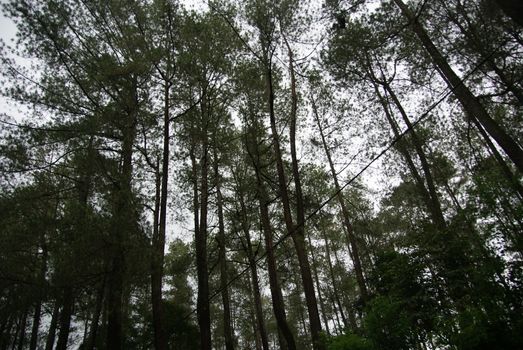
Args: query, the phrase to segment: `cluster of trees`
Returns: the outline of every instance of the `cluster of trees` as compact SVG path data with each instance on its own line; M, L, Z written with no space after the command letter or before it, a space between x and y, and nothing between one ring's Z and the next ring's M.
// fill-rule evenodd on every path
M10 0L2 9L18 26L16 47L1 46L3 94L20 108L21 117L1 116L0 146L0 349L260 349L514 349L523 347L523 184L523 27L519 1L467 0L402 1L328 0L323 4L298 0L222 2L210 1L193 11L174 0Z

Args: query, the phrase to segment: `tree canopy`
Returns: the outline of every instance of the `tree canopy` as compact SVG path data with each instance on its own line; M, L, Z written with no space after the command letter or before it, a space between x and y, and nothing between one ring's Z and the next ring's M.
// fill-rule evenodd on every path
M0 46L0 140L0 350L131 349L381 350L392 349L514 349L523 348L523 11L516 0L447 0L204 1L197 3L173 0L7 0L2 3L2 13L17 25L16 39Z

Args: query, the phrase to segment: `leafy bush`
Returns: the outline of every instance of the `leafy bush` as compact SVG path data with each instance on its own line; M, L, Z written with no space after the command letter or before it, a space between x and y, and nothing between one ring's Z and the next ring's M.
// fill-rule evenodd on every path
M330 350L372 350L373 348L371 343L366 339L362 337L351 333L340 335L341 336L331 337L327 342L327 349Z

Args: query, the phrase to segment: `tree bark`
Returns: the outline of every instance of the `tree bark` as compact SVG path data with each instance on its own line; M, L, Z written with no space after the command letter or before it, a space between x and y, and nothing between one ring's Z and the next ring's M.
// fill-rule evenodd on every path
M56 350L66 350L68 342L70 330L70 326L74 303L73 290L71 286L67 286L63 289L62 302L62 310L60 314L60 324L59 328L60 330Z
M314 98L311 93L311 103L313 111L320 133L324 150L328 161L337 194L337 199L341 209L344 224L347 233L350 246L349 250L353 263L361 298L364 303L368 300L368 293L363 273L359 251L359 247L356 239L350 217L336 172L321 124Z
M260 199L260 215L264 232L265 244L267 255L267 260L270 286L274 312L278 327L285 340L288 350L297 350L294 337L287 321L284 303L277 275L277 270L274 253L273 242L273 236L267 205L267 200ZM260 198L266 198L263 194Z
M331 279L333 294L335 301L340 313L344 326L344 327L348 327L347 319L343 310L343 306L341 302L337 285L334 271L331 258L331 253L329 244L326 232L322 229L321 229L323 236L325 246L327 263L328 263L329 273Z
M498 163L503 173L508 181L516 192L518 193L520 201L523 201L523 187L518 180L497 149L488 136L483 128L476 119L471 118L472 122L474 123L485 142L490 152L494 157Z
M30 342L29 349L32 350L36 350L37 343L38 339L38 332L40 323L41 307L41 300L39 300L35 306L35 309L33 317L32 328Z
M138 106L137 87L137 78L133 76L130 80L130 102L122 130L122 145L121 149L122 159L122 165L114 191L114 197L115 206L113 214L112 227L113 236L111 240L111 264L107 280L108 295L107 299L107 336L106 343L108 348L114 350L121 350L123 346L123 300L124 278L126 269L125 248L129 233L133 228L135 220L132 208L132 175L133 169L132 158L136 132Z
M442 217L441 210L436 210L431 195L425 186L423 179L419 173L413 160L408 150L402 142L399 142L397 147L404 159L416 184L421 197L434 224L437 225L438 221L440 221ZM399 138L401 134L399 129L393 117L392 116L385 98L381 94L375 82L373 81L374 89L379 101L383 108L385 115L394 134L395 138Z
M195 233L195 243L198 286L197 309L198 322L200 330L201 350L211 350L212 345L211 340L211 327L209 297L209 280L207 249L207 227L208 205L208 152L207 117L206 92L204 87L202 92L201 109L201 114L203 127L201 131L202 141L202 155L200 163L201 186L200 189L200 217L199 228Z
M388 92L401 115L403 120L407 126L416 152L420 161L426 184L429 195L429 212L431 212L434 223L441 230L445 230L447 226L444 218L439 199L434 182L431 170L420 140L401 103L395 93L387 82L383 82L384 89Z
M289 64L289 69L291 81L291 115L289 135L290 137L291 161L296 195L296 202L297 226L291 225L286 228L295 231L292 235L294 240L300 268L309 318L309 324L314 349L319 350L325 348L321 340L321 324L310 265L307 254L307 249L305 241L305 216L304 205L296 147L297 111L297 102L296 81L294 67L294 59L292 50L284 34L284 40L288 50ZM285 178L280 178L280 182L284 179ZM291 216L288 221L292 221Z
M45 276L47 271L47 263L48 255L47 246L45 243L45 237L42 237L41 241L42 251L42 257L41 268L39 277L40 283L38 294L38 299L36 303L33 317L32 328L30 341L29 350L36 350L38 341L38 336L41 316L42 300L44 295L42 291L44 290L46 282Z
M314 249L310 249L311 254L313 270L313 275L316 286L318 297L320 303L321 313L322 318L325 325L325 328L327 335L330 335L330 329L329 331L328 321L325 312L325 305L322 294L320 286L318 268L318 261L316 260L316 256L314 252ZM311 238L309 233L308 236L309 246L312 247L312 243Z
M48 331L46 342L45 350L52 350L55 342L56 329L60 312L60 304L57 300L55 302Z
M246 143L255 173L257 188L257 194L260 210L260 217L262 229L264 236L267 259L270 289L271 293L273 310L278 328L279 332L284 339L288 350L296 350L296 343L287 321L284 303L277 275L276 259L274 255L273 240L273 235L268 208L268 197L263 183L261 171L260 156L258 145L257 130L251 130L250 136L252 141ZM280 341L281 348L283 349L283 342Z
M20 323L20 330L19 328L20 334L18 342L18 350L23 350L25 343L26 328L28 311L26 309L22 315Z
M413 30L432 59L440 74L461 104L467 115L472 118L476 118L490 136L494 139L516 166L520 173L523 173L523 151L519 144L492 118L474 95L449 65L445 58L434 44L423 27L405 3L401 0L393 0L400 9L405 17L409 20Z
M247 281L248 285L247 286L249 298L249 303L253 307L249 308L249 312L251 319L256 319L257 322L252 322L252 329L254 337L255 346L256 350L262 350L261 332L260 332L258 319L257 310L256 299L254 295L254 285L252 280L251 275L247 275Z
M246 250L251 276L252 288L254 300L254 306L257 324L263 350L269 350L268 338L264 320L258 274L257 269L256 260L253 250L249 227L248 223L247 210L242 192L238 193L241 210L241 218L242 228L246 242L245 250ZM238 188L242 185L238 184Z
M2 350L6 350L8 347L10 343L11 337L11 332L13 325L14 322L15 324L15 318L13 315L9 315L2 326L2 331L0 334L0 349Z
M467 11L459 0L456 5L457 12L461 15L467 24L467 28L462 24L452 10L448 8L448 7L444 0L440 0L440 2L445 8L449 18L460 30L463 35L467 38L469 43L478 53L485 62L489 69L497 75L502 83L514 96L516 98L520 105L523 105L523 92L512 79L510 79L500 67L496 63L489 51L493 49L489 43L482 43L481 35L476 28L475 24L471 22Z
M90 332L89 333L85 348L84 350L93 350L96 343L97 333L98 333L99 321L102 310L104 297L105 293L105 277L101 283L99 290L96 296L95 308L92 319Z
M164 85L164 103L163 144L160 203L159 214L159 224L158 235L153 238L153 252L151 278L151 290L153 319L154 339L155 350L167 350L168 346L165 330L162 302L162 283L164 268L166 225L167 196L168 192L169 162L169 154L170 119L169 106L170 102L169 91L171 84L166 81Z
M234 350L234 346L233 329L231 323L230 298L229 295L226 256L226 245L223 208L223 199L221 191L221 178L220 178L216 147L214 149L214 173L216 184L215 183L216 193L216 201L218 216L218 232L219 254L220 276L220 286L222 299L223 309L224 332L225 346L226 350Z

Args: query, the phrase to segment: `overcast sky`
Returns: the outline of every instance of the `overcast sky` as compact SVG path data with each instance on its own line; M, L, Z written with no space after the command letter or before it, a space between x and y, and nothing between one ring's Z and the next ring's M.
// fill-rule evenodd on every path
M4 16L3 11L0 7L0 40L4 43L8 45L12 45L15 37L16 31L16 27L13 21L9 19ZM5 114L12 116L16 114L15 109L8 105L7 99L0 95L0 115ZM0 6L4 5L8 0L0 0ZM0 128L2 127L0 124Z
M3 11L1 11L0 16L0 39L2 39L5 43L9 44L11 40L15 37L16 29L15 24L9 19L4 16ZM5 4L8 0L0 0L1 5Z

